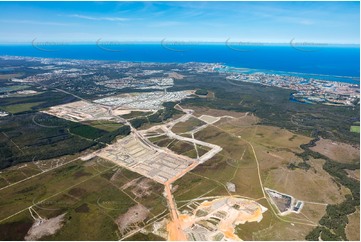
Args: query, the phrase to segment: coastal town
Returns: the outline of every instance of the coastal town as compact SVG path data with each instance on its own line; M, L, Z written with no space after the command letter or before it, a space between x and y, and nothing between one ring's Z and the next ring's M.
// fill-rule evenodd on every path
M298 76L291 76L275 74L269 74L260 72L252 73L233 73L225 72L228 74L226 78L231 84L235 85L239 82L246 82L264 85L265 86L272 86L287 89L296 90L291 95L289 100L304 103L323 103L329 105L341 105L351 106L356 105L359 101L360 92L359 87L361 85L344 82L340 82L310 78L306 78Z
M272 72L262 71L254 71L251 69L231 67L225 66L219 63L160 63L112 62L105 62L99 67L99 61L79 60L70 60L8 56L2 56L1 60L8 60L17 61L24 60L31 63L38 62L39 66L35 67L31 66L27 68L33 69L35 74L20 78L15 77L10 80L18 84L38 84L56 88L61 86L63 90L74 93L81 93L90 96L104 97L115 94L121 90L127 90L131 89L154 92L156 90L165 93L165 96L171 95L167 91L175 85L175 82L181 82L185 74L192 73L199 73L200 75L217 74L224 77L229 84L236 86L243 82L275 87L292 90L289 100L295 102L312 104L317 103L321 103L326 105L343 106L355 106L359 101L360 91L359 89L360 85L357 77L351 78L345 78L340 81L334 81L336 77L330 76L329 80L319 78L315 75L302 74L294 75L290 73L276 74ZM32 94L35 90L21 90L21 92L16 92L9 89L4 92L0 93L0 98L23 93ZM81 84L86 82L86 86Z

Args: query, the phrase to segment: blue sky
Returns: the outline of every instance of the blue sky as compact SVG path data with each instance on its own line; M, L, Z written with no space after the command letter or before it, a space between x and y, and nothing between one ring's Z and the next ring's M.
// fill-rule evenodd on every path
M113 41L159 41L163 39L185 41L206 41L223 42L228 39L234 41L287 43L291 40L324 43L359 43L360 28L359 23L359 2L0 2L0 42L30 42L35 38L46 41L91 42L99 39Z

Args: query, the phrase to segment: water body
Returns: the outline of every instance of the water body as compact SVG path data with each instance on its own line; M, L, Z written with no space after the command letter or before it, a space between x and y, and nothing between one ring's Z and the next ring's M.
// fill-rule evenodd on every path
M360 70L360 50L359 46L329 46L315 47L283 45L246 46L219 44L213 44L187 45L166 43L154 44L88 44L78 45L62 44L51 45L51 43L44 45L34 43L34 45L0 45L0 55L26 56L50 58L61 58L91 60L106 60L129 61L176 63L194 62L221 63L228 66L240 68L246 68L250 71L259 71L274 74L288 74L336 81L346 81L352 83L359 83Z
M288 76L292 76L305 78L305 80L301 82L301 84L305 84L309 83L310 79L315 79L329 81L341 82L355 84L360 84L360 77L344 76L327 75L321 74L299 73L295 72L277 71L273 70L251 69L242 68L230 67L226 66L225 68L216 68L215 70L222 72L235 73L251 74L256 73L263 73L279 75Z

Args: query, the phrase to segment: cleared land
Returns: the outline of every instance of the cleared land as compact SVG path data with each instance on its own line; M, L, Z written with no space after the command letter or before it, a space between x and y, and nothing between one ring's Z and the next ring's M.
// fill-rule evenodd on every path
M207 115L220 117L223 116L230 116L236 118L242 117L247 113L230 111L225 110L208 108L209 107L190 106L185 105L184 108L187 109L189 108L190 109L194 110L194 115L198 117L199 117L202 115Z
M348 216L349 223L348 224L346 227L346 234L348 239L352 241L360 241L360 211L358 208L357 211L351 215Z
M129 136L120 140L116 143L105 148L98 154L98 156L111 161L118 165L125 167L160 183L163 183L176 176L193 163L193 160L188 160L183 157L167 153L161 150L154 150L133 136Z
M336 161L344 163L349 163L356 162L360 161L360 151L359 147L352 146L352 145L334 141L326 139L320 139L317 143L316 141L316 146L311 148L312 150L324 155Z
M267 209L254 201L226 196L227 197L219 198L209 201L206 200L200 203L196 202L187 206L190 208L195 207L185 214L180 215L181 225L187 236L187 240L200 240L204 241L225 240L241 240L238 236L234 234L236 225L253 222L260 222L263 217L262 215Z
M84 101L79 101L61 105L55 106L43 112L52 115L65 119L76 122L91 120L97 120L101 119L106 120L111 119L112 117L108 109L100 105Z

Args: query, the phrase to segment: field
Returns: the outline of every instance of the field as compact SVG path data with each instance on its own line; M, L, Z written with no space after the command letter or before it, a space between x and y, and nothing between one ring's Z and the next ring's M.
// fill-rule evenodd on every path
M357 211L351 215L348 216L349 222L350 220L349 225L346 226L346 230L347 238L352 241L359 241L360 239L360 228L359 223L360 225L360 212L358 208Z
M151 112L136 111L132 111L128 114L121 115L122 118L126 119L130 119L142 117L148 116L149 115L153 113Z
M175 125L172 129L173 132L178 134L188 132L192 130L205 124L205 123L198 119L192 118L191 116L191 118L184 122L180 122Z
M356 133L360 133L360 126L351 126L350 129L350 131Z
M316 142L316 146L311 148L311 150L315 151L330 158L330 159L343 163L356 163L360 161L360 152L359 148L355 144L354 146L326 139L322 139Z
M95 120L93 121L86 121L82 123L85 124L86 124L98 129L104 130L110 132L114 131L118 129L124 125L122 124L110 121L102 120Z
M12 105L4 106L0 106L0 109L4 109L3 110L13 114L19 113L27 111L33 110L33 107L40 106L38 105L45 103L43 102L35 102L33 103L16 104Z
M8 85L10 86L6 86L0 87L0 93L3 93L11 91L16 91L25 89L31 87L27 85ZM1 76L0 78L1 80Z

